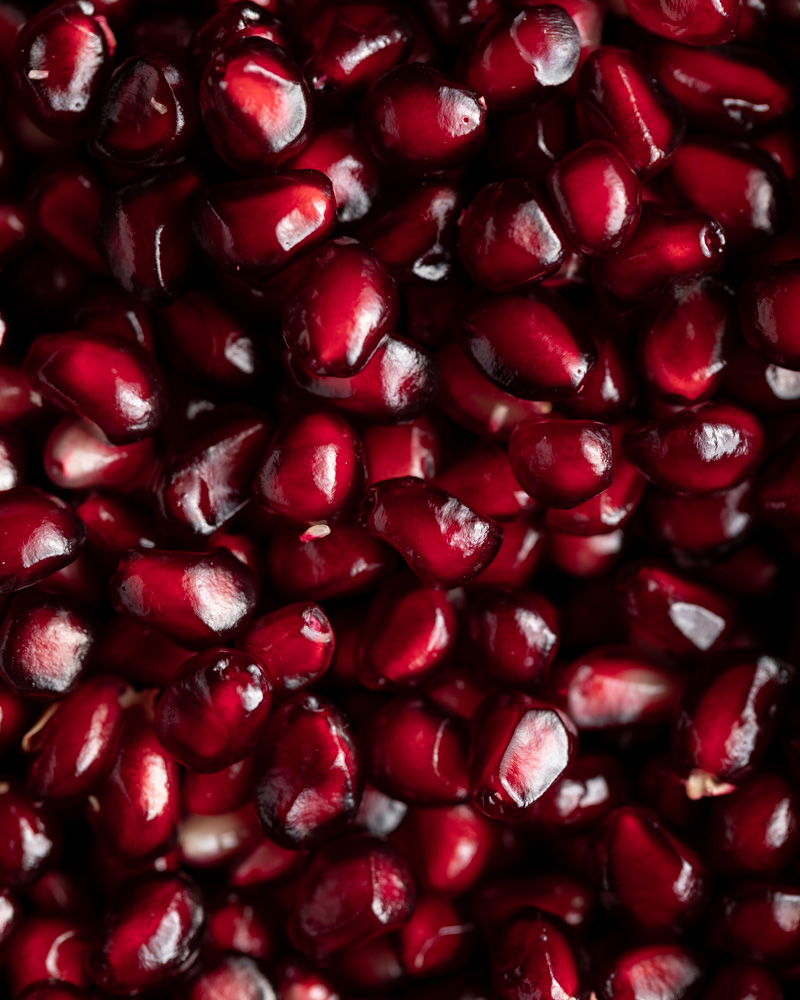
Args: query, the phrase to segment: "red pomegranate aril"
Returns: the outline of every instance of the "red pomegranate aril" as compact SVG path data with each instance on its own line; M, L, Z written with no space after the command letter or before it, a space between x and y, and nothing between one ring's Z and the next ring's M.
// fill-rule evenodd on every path
M31 486L17 486L0 493L0 513L6 542L0 553L0 594L7 594L34 585L75 560L85 540L85 528L82 522L63 501Z
M157 546L160 536L155 523L155 519L142 509L137 508L111 494L95 492L89 495L75 510L86 527L88 547L97 556L105 568L113 571L125 550L133 548L153 548Z
M254 849L262 838L260 825L252 801L234 812L212 815L184 816L179 823L177 838L177 848L180 864L196 869L207 870L220 869L241 858L244 853Z
M593 266L593 281L602 296L620 309L629 309L671 291L675 285L708 275L717 268L725 252L726 244L725 234L718 222L703 213L690 210L681 211L663 209L652 204L645 204L638 227L632 237L622 249L595 262Z
M104 774L115 752L122 725L124 703L131 692L127 684L119 678L99 676L87 679L78 689L57 706L55 713L47 709L41 719L25 737L23 749L33 754L27 772L27 787L37 799L76 799L87 794Z
M122 164L138 167L159 167L178 160L186 151L194 137L199 119L196 96L190 81L180 66L160 54L131 57L122 63L113 75L105 95L99 123L94 140L94 148L100 155Z
M363 370L387 334L393 330L398 318L399 304L395 282L383 266L367 248L354 239L342 237L327 244L308 258L306 274L286 301L283 317L284 339L293 356L312 374L346 378Z
M367 471L367 486L382 480L410 476L430 480L435 478L441 459L441 442L437 425L426 415L412 420L390 425L375 424L364 427L361 433Z
M356 674L359 681L368 688L392 690L416 686L437 670L453 651L458 630L458 614L454 602L448 594L422 586L411 574L394 577L374 597L367 611L360 636Z
M193 75L200 80L211 58L228 45L241 38L253 36L265 38L289 51L290 41L286 27L276 16L276 9L268 10L256 0L235 0L223 6L198 29L192 41L191 62Z
M36 125L50 136L73 141L83 139L90 133L99 110L104 88L112 67L114 38L101 14L92 3L85 0L68 0L45 7L23 25L17 37L14 56L15 83L26 110Z
M202 178L196 168L186 163L181 163L115 190L107 195L99 216L96 240L105 263L117 283L122 289L148 305L163 304L186 291L194 256L189 224L191 198L202 188Z
M577 732L571 720L556 707L524 694L496 694L486 698L473 719L470 771L471 796L476 806L487 815L496 819L512 816L530 805L543 795L567 768L577 749Z
M599 984L599 993L601 1000L629 1000L634 997L638 1000L662 1000L666 995L672 1000L688 1000L696 995L701 985L704 969L696 954L679 945L664 944L644 946L624 952L612 961Z
M3 885L12 888L30 886L53 863L58 848L57 829L45 807L35 802L18 785L3 780L0 784L0 829L2 833L0 840L0 879Z
M575 395L597 361L594 346L569 305L555 293L543 288L533 292L480 296L468 309L459 341L467 355L484 375L507 393L529 400L558 399Z
M405 860L393 846L370 836L352 836L340 839L318 851L299 886L289 927L290 940L297 949L316 960L325 960L355 944L361 944L404 925L413 910L416 895L411 873Z
M683 143L671 165L669 178L682 204L711 216L721 225L732 248L758 248L783 229L788 197L782 172L769 155L749 145L710 139L702 139Z
M609 911L622 913L631 926L657 932L684 929L697 921L706 904L710 886L704 864L695 852L667 831L653 813L640 806L625 806L611 814L595 836L592 848L592 858L602 902Z
M673 0L630 0L626 5L627 12L635 21L649 32L689 45L718 45L732 40L737 30L740 11L738 0L726 0L720 3L704 0L688 9Z
M100 334L132 340L152 352L154 344L154 333L149 311L144 305L111 284L92 286L78 305L73 314L74 323L76 328L91 334Z
M562 98L554 97L539 105L535 105L525 111L496 118L491 124L490 137L487 153L493 170L502 177L517 177L538 185L544 184L551 167L575 146L575 126L573 105Z
M35 591L30 591L14 598L7 611L0 635L0 670L4 678L17 693L28 696L59 697L74 689L87 664L96 635L94 615L79 602Z
M468 452L464 458L452 465L441 475L435 478L437 485L457 497L469 506L490 518L500 521L507 521L520 515L538 509L538 505L521 487L514 475L508 456L503 448L497 445L477 445Z
M629 564L621 570L617 580L620 605L631 642L660 659L696 657L719 649L735 625L737 611L735 603L717 590L656 562L643 560Z
M691 675L687 682L673 723L672 740L674 765L686 782L687 794L692 799L732 792L740 782L754 772L764 755L778 722L780 709L785 702L786 693L796 677L794 666L770 656L744 652L728 660Z
M266 279L290 263L303 252L322 242L330 235L335 222L336 205L331 184L326 176L315 170L300 170L254 179L235 181L207 189L195 201L192 224L197 242L216 264L256 280Z
M515 816L515 825L534 836L559 837L565 834L580 834L592 830L628 797L628 783L620 762L610 755L588 753L579 755L542 796ZM569 910L565 913L531 899L531 904L562 917L568 923L578 923L576 914L571 921ZM590 899L582 901L584 910L592 903Z
M473 361L455 344L449 344L436 355L440 371L440 384L437 402L451 420L466 430L481 437L488 437L506 440L515 426L524 420L549 412L552 408L551 403L523 400L505 391L488 379Z
M303 148L311 134L312 112L308 90L300 68L294 63L283 48L266 38L251 35L233 40L215 53L205 68L199 94L203 122L213 145L219 156L237 170L244 173L262 173L274 168Z
M794 370L800 370L800 328L796 320L796 304L800 290L800 267L796 260L771 265L761 272L748 277L742 286L739 303L742 332L750 345L771 363Z
M487 869L498 843L498 828L468 803L446 807L412 807L398 834L401 842L407 842L410 860L420 884L426 889L435 892L452 894L463 892L473 887Z
M110 444L100 428L88 421L66 418L55 425L45 444L42 459L43 468L50 482L61 489L74 490L98 488L109 488L128 493L145 485L154 471L155 456L151 438L119 445Z
M312 375L290 355L286 360L286 367L294 383L311 396L324 401L330 406L366 419L386 422L411 419L419 415L432 401L436 393L438 382L438 371L433 357L421 347L393 336L387 336L361 371L352 377L340 377Z
M30 723L29 703L16 693L4 682L0 681L0 752L5 756L12 752L16 751L27 728Z
M378 158L392 168L405 174L426 176L455 169L473 159L486 142L486 108L477 93L438 70L418 63L412 63L390 70L371 88L365 101L363 113L366 137Z
M502 530L496 523L473 510L445 491L413 477L403 477L377 483L369 489L360 507L362 526L397 550L425 585L446 589L462 585L478 576L497 554L502 538Z
M257 413L235 416L196 436L183 446L172 451L163 464L153 492L159 511L170 527L208 537L224 525L242 509L250 498L251 484L270 439L272 428L270 419Z
M358 231L359 238L368 245L401 283L446 281L453 276L456 262L457 223L463 204L461 189L442 179L414 189L381 214L366 221Z
M42 240L56 252L67 252L96 274L104 274L106 269L94 242L96 223L106 191L94 172L79 162L56 164L39 175L29 197L34 223Z
M447 805L465 801L469 798L468 755L469 730L465 721L421 698L398 695L378 709L367 722L363 738L365 765L370 782L390 796L412 804L425 805Z
M637 174L645 181L665 168L674 156L683 138L684 115L679 104L657 80L647 62L638 54L609 46L601 46L587 60L580 72L578 83L578 107L587 138L603 139L615 147Z
M610 487L613 478L612 461L612 441L610 427L597 422L572 420L560 418L542 418L522 423L513 431L509 443L509 456L512 468L519 483L533 499L547 507L568 508L584 503Z
M543 100L571 78L577 68L580 52L580 36L574 21L562 7L549 5L507 11L490 20L477 36L462 62L462 76L466 83L484 98L490 112L522 110L532 103Z
M757 418L746 410L724 402L709 401L680 411L674 414L630 430L625 434L624 445L627 456L648 479L665 492L693 496L702 496L734 487L752 473L762 461L765 444L764 432Z
M166 405L164 379L148 351L131 341L85 333L71 332L37 337L28 353L25 365L32 384L47 401L95 423L113 444L124 444L151 435L160 425Z
M202 648L228 639L254 612L257 596L257 581L251 572L226 549L216 549L208 554L151 549L128 552L121 558L116 574L110 580L111 598L116 610L144 624L151 624L174 641L191 648Z
M777 123L791 110L793 95L789 79L766 52L738 46L696 48L665 41L657 41L649 44L646 55L648 65L663 86L683 107L689 124L697 128L743 136Z
M21 915L19 904L7 889L0 890L0 945L9 937L17 923Z
M580 978L576 958L569 944L554 922L535 912L527 912L494 931L492 947L492 964L494 988L500 1000L520 1000L524 997L540 997L544 1000L557 1000L563 996L574 997L580 993Z
M473 279L487 289L502 290L539 280L558 270L566 258L563 234L552 208L533 185L524 180L512 178L487 185L478 192L468 207L460 224L459 251L461 261Z
M399 933L395 934L386 934L364 944L357 944L338 954L330 965L330 969L337 981L354 991L382 990L387 992L397 988L407 977L401 960L399 941Z
M250 756L228 767L214 773L200 773L188 770L183 779L181 789L181 803L183 812L197 816L219 815L236 811L246 805L250 798L252 785L253 755Z
M729 491L707 497L678 497L652 489L648 491L642 510L643 521L651 538L674 550L700 557L725 551L748 535L754 524L754 508L751 483L746 481Z
M704 994L705 1000L770 1000L783 1000L784 996L780 983L771 972L759 965L742 962L736 962L723 967L715 974L706 987Z
M20 435L11 427L0 427L0 492L4 492L23 484L26 460L24 443Z
M592 140L577 150L560 159L549 172L547 182L550 194L569 243L577 252L590 256L601 256L621 248L631 237L638 223L641 210L641 191L638 178L619 151L611 144L602 140Z
M18 259L31 242L31 227L32 221L27 210L18 205L6 202L0 204L0 262L4 267Z
M332 183L337 209L338 222L345 224L358 221L368 214L377 198L381 184L379 166L367 144L357 133L352 123L317 128L304 149L286 164L287 168L298 170L312 169L324 173Z
M216 297L204 291L193 290L159 312L160 342L175 367L189 375L223 386L242 387L251 386L261 374L261 349L253 334L237 314L230 310Z
M731 794L715 799L711 805L710 820L706 836L707 849L715 869L727 873L762 875L775 875L785 868L795 856L800 838L800 800L791 785L776 774L762 773L753 777Z
M303 959L292 957L281 964L275 976L277 1000L339 1000L339 994L328 977L313 964Z
M476 895L474 910L477 921L489 931L507 921L533 909L552 915L569 927L584 928L595 914L596 898L591 886L581 879L558 871L550 871L545 873L523 876L510 876L488 880Z
M25 425L34 422L42 410L42 399L40 394L31 386L22 366L6 359L6 363L0 365L0 415L3 425Z
M682 690L682 678L673 671L652 663L634 650L623 647L599 647L589 651L555 674L551 680L552 694L580 731L610 730L643 726L651 727L670 722Z
M800 947L800 897L794 884L740 881L717 899L709 917L709 937L713 946L741 960L780 966L796 962Z
M179 766L161 746L153 726L134 709L134 714L126 719L116 752L109 771L95 787L88 801L87 816L95 837L116 857L125 862L147 861L157 857L172 846L176 837L179 814Z
M156 874L136 879L117 893L106 909L100 934L89 958L89 969L93 983L104 991L116 994L130 995L165 983L188 967L197 955L205 919L204 905L199 887L188 876L180 874Z
M267 960L273 958L274 940L274 932L265 907L238 893L231 892L215 903L209 904L207 919L207 940L215 952L234 952L252 957L257 960Z
M355 524L337 524L326 536L320 533L304 540L299 537L296 527L274 534L267 551L267 565L269 577L285 599L299 599L321 600L369 591L388 576L396 566L396 557L390 548Z
M268 513L300 523L319 524L335 521L353 510L362 495L366 482L366 473L361 443L347 421L335 413L316 412L282 423L269 447L253 483L253 495Z
M221 770L248 756L255 747L271 708L271 685L263 664L247 652L215 647L200 653L186 661L159 699L156 714L156 729L159 740L172 756L196 772L212 772Z
M363 782L360 756L345 715L330 702L313 694L298 693L278 708L266 729L256 755L254 770L254 795L260 821L268 837L280 846L297 850L316 846L342 830L358 811Z
M208 959L201 968L193 971L185 993L187 1000L215 1000L222 997L238 997L256 1000L276 997L271 982L254 959L244 955L233 954L222 955Z
M469 632L478 679L488 686L530 692L540 690L547 678L558 647L559 635L558 613L552 604L541 596L530 593L513 593L509 590L497 589L480 594L469 609Z
M642 378L650 389L667 402L691 405L709 398L718 388L723 378L733 335L733 298L730 289L710 278L685 286L677 286L663 310L641 330L639 345L639 368Z
M548 555L554 566L563 573L579 578L601 577L610 573L619 562L626 542L626 534L623 528L614 531L588 536L583 536L561 532L551 531L548 538Z
M453 903L438 896L428 895L420 898L410 919L400 933L400 953L405 971L412 976L425 977L453 972L463 966L474 947L475 927Z
M66 993L66 1000L76 997L80 1000L88 995L82 991L90 986L85 964L91 945L88 929L69 917L50 917L34 914L19 924L6 953L5 967L6 981L13 997L27 996L30 991L46 982L66 991L74 986L75 994Z
M465 3L464 0L447 0L443 3L432 0L423 0L420 9L424 15L425 21L441 44L450 47L457 46L474 35L478 28L499 12L502 7L498 0L481 0L474 4Z

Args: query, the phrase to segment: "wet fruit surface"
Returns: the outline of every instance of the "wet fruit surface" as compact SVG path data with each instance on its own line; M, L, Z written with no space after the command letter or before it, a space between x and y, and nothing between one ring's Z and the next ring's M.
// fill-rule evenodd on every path
M800 284L797 0L169 0L0 2L0 996L24 1000L794 1000L800 980Z

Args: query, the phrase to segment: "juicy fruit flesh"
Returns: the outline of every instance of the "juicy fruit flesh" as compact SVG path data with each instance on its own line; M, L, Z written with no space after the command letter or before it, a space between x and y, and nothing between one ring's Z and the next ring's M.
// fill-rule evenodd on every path
M175 0L161 10L143 0L58 0L28 8L0 5L0 978L13 1000L84 1000L96 996L179 996L185 1000L336 1000L357 996L420 1000L789 1000L800 976L800 706L797 566L800 558L800 321L800 247L794 210L800 183L794 56L800 13L789 0L556 0Z

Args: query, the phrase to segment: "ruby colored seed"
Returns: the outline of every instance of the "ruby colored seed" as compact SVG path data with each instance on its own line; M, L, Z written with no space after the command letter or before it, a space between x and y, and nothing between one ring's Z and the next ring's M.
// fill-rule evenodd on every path
M195 1000L478 1000L790 1000L800 979L800 848L797 558L800 554L800 261L795 47L800 18L797 0L399 0L171 0L61 0L0 10L0 493L0 978L11 1000L64 1000L147 995Z

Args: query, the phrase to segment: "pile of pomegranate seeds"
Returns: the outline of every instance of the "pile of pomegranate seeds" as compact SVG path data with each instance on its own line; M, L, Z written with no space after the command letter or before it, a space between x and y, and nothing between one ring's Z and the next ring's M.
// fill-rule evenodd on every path
M0 997L6 1000L500 1000L791 1000L800 994L800 134L794 108L800 48L800 0L68 0L0 3Z

